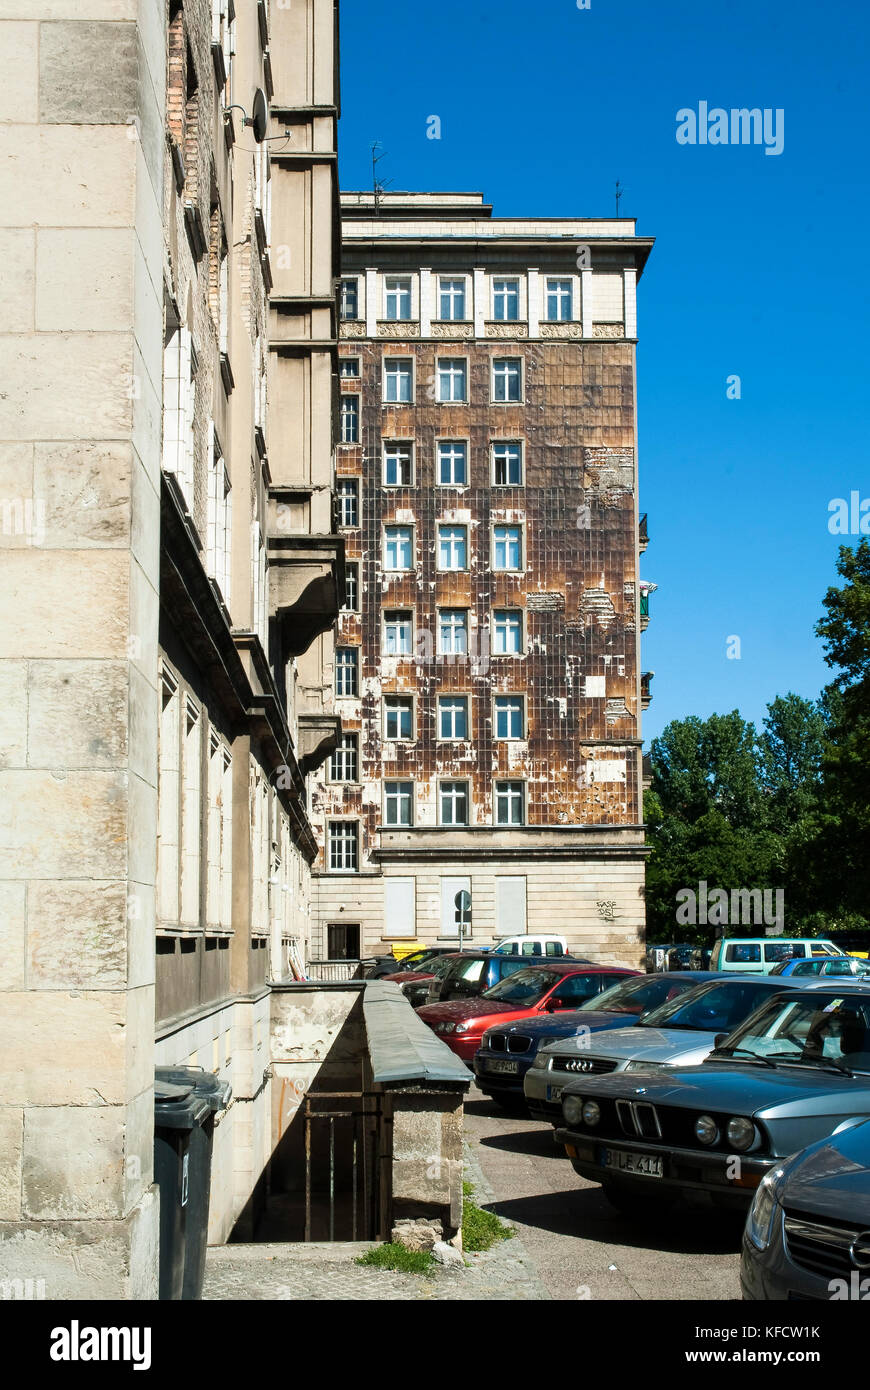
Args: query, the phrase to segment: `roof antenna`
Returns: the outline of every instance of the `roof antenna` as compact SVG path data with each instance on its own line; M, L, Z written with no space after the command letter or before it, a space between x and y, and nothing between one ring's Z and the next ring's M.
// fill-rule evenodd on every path
M373 191L375 214L379 215L381 198L385 192L392 180L383 181L378 178L376 165L386 155L376 153L381 147L381 142L377 141L371 145L372 157L372 169Z
M615 200L616 208L615 213L617 220L620 215L619 208L619 204L625 190L620 184L620 180L617 180L615 186Z

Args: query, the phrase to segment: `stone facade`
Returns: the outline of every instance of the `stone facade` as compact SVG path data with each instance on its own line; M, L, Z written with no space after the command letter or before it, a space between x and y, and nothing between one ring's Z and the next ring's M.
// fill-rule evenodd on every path
M82 0L74 7L34 0L3 5L0 26L0 290L5 304L0 344L0 562L4 611L0 628L0 1240L4 1277L45 1279L46 1297L153 1297L156 1289L157 1203L152 1174L154 1063L195 1063L222 1073L235 1095L216 1132L211 1239L251 1225L271 1144L268 1063L269 984L305 964L310 950L310 867L317 852L304 781L334 742L337 720L323 714L324 662L343 589L342 543L332 528L338 198L335 168L337 66L335 0L234 6L231 0ZM258 89L268 100L267 130L252 125Z
M317 788L313 808L322 849L314 882L323 953L381 952L393 941L457 941L459 895L470 895L468 940L485 943L514 932L560 930L584 956L636 965L644 940L638 501L635 392L636 284L652 245L627 221L494 219L479 195L383 194L376 209L368 194L343 194L342 386L338 485L350 583L337 641L332 707L342 716L344 742Z

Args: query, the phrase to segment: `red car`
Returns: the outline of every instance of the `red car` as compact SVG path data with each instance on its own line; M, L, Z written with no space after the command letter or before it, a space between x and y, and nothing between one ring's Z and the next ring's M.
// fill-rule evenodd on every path
M578 963L542 962L510 975L476 998L426 1005L418 1010L418 1015L462 1060L470 1063L480 1045L483 1032L495 1023L509 1023L543 1014L589 1007L589 1001L612 985L639 972L620 967L582 965Z

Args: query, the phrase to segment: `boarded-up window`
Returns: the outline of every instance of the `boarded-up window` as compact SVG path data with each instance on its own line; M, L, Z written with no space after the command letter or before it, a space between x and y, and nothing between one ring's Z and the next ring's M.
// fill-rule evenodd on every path
M385 881L385 935L388 939L396 937L414 937L416 928L415 917L415 881L412 877L402 878L387 877Z
M501 876L496 878L496 939L526 933L527 929L527 882L525 876Z
M441 934L449 938L457 938L459 934L460 916L462 909L457 899L459 894L464 893L471 897L471 877L441 878ZM464 913L465 937L471 935L472 921L472 909L468 908Z

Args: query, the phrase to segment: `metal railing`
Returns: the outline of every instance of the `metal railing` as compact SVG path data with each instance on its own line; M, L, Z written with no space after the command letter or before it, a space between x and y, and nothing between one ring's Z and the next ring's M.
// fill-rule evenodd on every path
M334 983L363 977L363 967L365 963L359 959L337 959L333 960L313 960L308 963L308 977L313 981Z

